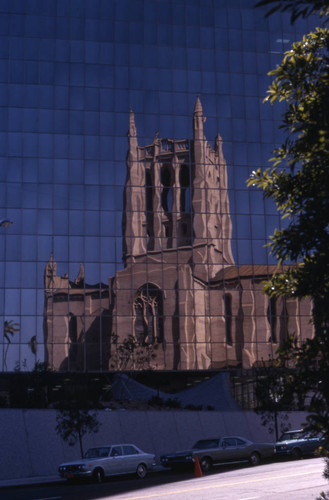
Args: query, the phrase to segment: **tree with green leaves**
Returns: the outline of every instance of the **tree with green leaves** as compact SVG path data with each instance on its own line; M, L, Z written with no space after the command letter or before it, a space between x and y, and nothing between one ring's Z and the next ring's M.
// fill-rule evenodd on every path
M278 270L266 284L265 290L271 297L286 296L300 299L307 297L312 298L313 308L314 337L300 343L292 331L287 343L280 348L278 364L294 368L290 381L299 398L310 397L310 413L307 427L315 433L322 433L329 443L329 31L325 26L329 16L329 1L277 1L263 0L259 5L274 3L277 10L292 10L295 18L318 12L324 21L323 26L304 36L302 40L294 43L289 51L285 53L282 63L269 74L274 78L265 101L272 103L285 102L285 110L281 127L285 134L285 142L274 151L271 168L254 171L248 180L248 185L263 189L264 196L275 201L279 212L286 223L282 229L277 229L271 237L269 245L271 252L278 260Z
M82 459L84 455L82 440L85 434L93 432L94 433L98 432L100 425L96 413L90 413L90 409L76 407L64 408L60 410L56 418L57 425L56 428L56 433L66 442L71 446L75 445L78 440Z
M152 365L152 360L154 360L156 356L155 352L158 347L158 344L148 344L146 343L142 344L132 335L130 335L121 342L123 343L118 343L118 336L113 334L111 339L113 348L113 353L110 360L110 368L116 370L122 371L151 369Z
M290 429L289 417L287 411L292 409L294 405L293 396L293 392L290 384L287 384L287 381L290 377L290 372L282 367L279 371L274 365L266 370L263 375L260 373L256 379L255 388L255 393L257 404L255 411L261 418L261 424L266 427L269 433L274 435L277 442L280 434Z
M293 23L300 17L304 18L314 14L317 14L321 16L327 16L327 9L329 9L329 0L261 0L256 3L255 7L258 7L271 5L270 10L266 13L266 17L268 17L272 14L276 12L291 12L291 22Z

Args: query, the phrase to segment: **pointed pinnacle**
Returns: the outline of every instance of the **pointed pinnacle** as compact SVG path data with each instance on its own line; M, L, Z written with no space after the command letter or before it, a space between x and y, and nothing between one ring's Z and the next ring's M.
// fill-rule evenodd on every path
M194 113L197 114L195 113L202 114L203 112L203 110L202 105L200 100L199 95L197 95L196 104L195 103Z
M132 108L130 108L129 119L129 136L132 137L136 136L137 134L137 132L135 122L135 116L133 112Z

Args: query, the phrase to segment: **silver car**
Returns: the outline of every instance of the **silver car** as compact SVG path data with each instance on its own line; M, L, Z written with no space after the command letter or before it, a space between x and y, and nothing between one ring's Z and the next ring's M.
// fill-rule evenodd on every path
M196 458L198 458L202 471L207 472L211 469L213 465L223 463L248 461L252 465L258 465L261 460L270 458L274 456L274 445L270 443L254 443L247 439L239 436L229 436L225 437L219 437L199 440L190 450L168 454L161 457L161 463L164 467L168 467L175 469L185 466L193 466Z
M107 476L135 473L140 478L144 478L148 472L154 468L155 464L155 455L146 453L136 446L132 444L117 444L115 445L107 445L91 448L86 452L83 459L75 461L64 463L59 466L59 473L61 477L70 480L81 478L90 478L99 483Z

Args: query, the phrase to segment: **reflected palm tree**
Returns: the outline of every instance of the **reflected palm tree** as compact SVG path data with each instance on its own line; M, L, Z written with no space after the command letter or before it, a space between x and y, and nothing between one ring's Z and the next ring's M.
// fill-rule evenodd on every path
M7 344L4 355L4 368L7 372L7 358L8 350L14 336L15 332L16 332L20 331L19 324L14 322L13 320L8 321L6 319L4 322L4 338L6 339L7 343Z
M31 350L34 355L37 353L37 339L35 334L34 336L32 336L28 344Z

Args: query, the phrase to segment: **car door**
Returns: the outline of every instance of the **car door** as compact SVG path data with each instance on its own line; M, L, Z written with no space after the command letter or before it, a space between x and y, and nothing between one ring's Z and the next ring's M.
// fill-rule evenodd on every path
M219 451L215 454L219 457L216 461L226 462L235 460L237 455L237 442L235 438L228 437L226 438L222 438L220 445Z
M120 446L112 446L110 453L108 457L104 462L104 466L105 474L107 475L111 475L120 474L122 470L122 457L123 459L122 452L122 447Z
M140 463L141 462L140 455L138 451L134 446L130 445L123 445L122 447L123 451L123 455L125 460L125 466L127 470L127 472L132 473L136 472L137 467Z
M302 441L301 446L302 452L307 454L308 453L312 454L319 446L319 439L320 438L307 435L306 434L303 438L303 443Z
M249 443L244 440L240 438L236 438L237 447L236 450L236 457L238 460L241 459L248 459L250 458L250 454L253 450L250 449L250 443Z

